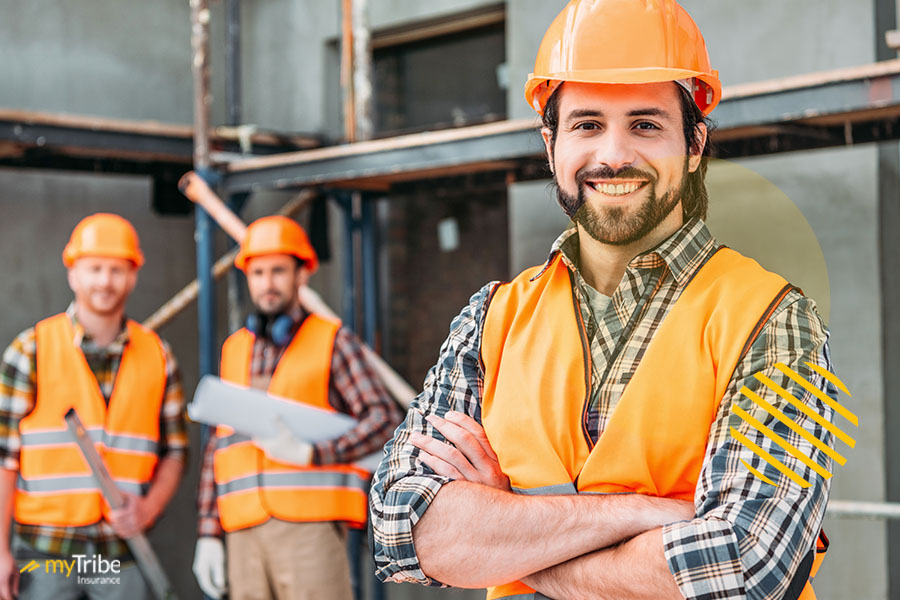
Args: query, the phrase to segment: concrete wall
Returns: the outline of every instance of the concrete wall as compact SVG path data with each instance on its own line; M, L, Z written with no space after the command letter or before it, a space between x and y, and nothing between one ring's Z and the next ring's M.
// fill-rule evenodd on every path
M102 0L85 0L76 2L0 0L0 57L0 80L7 82L0 87L0 107L142 120L147 119L189 124L192 119L192 95L190 43L190 14L188 2L177 0L110 2ZM211 45L214 58L223 56L222 3L212 3ZM213 96L218 99L213 111L214 123L224 114L223 61L220 57L212 72Z
M835 465L831 495L833 499L885 501L882 372L878 241L877 204L877 147L870 145L848 149L824 150L742 160L740 165L760 175L783 191L798 207L816 235L824 255L830 281L830 341L835 370L853 394L852 399L842 395L840 400L860 418L858 429L839 417L835 422L858 442L853 450L839 442L836 449L848 459L845 466ZM816 579L816 596L825 600L849 598L887 598L886 532L883 522L828 519L825 526L833 545L824 568ZM710 172L710 228L724 242L744 250L733 241L741 237L740 232L730 231L739 219L746 238L765 238L767 231L779 226L771 217L748 222L747 218L723 215L735 194L740 196L744 176L728 180ZM770 237L765 249L753 253L764 265L778 263L782 254L795 252L791 233ZM814 249L809 249L811 269L815 271L818 260Z

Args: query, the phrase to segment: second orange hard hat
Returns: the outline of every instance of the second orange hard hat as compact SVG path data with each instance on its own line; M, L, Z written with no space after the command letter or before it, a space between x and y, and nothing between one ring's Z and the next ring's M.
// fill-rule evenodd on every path
M62 254L62 258L66 267L71 267L77 259L85 256L129 259L138 268L144 264L144 257L141 251L137 234L131 223L119 215L108 213L97 213L83 219L76 225Z
M529 77L525 89L526 100L540 114L553 91L561 82L604 83L626 84L677 81L689 90L703 114L709 114L721 99L721 84L717 72L711 68L705 42L698 28L686 11L673 0L571 0L550 26L540 45L534 71Z
M285 254L294 256L304 262L311 273L316 271L318 264L318 258L303 228L297 223L291 219L283 216L269 216L258 219L249 225L234 264L238 268L245 272L247 263L252 257L274 254Z

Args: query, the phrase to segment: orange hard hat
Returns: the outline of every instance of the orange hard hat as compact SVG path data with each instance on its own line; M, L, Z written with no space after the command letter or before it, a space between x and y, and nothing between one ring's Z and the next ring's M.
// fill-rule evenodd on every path
M712 70L704 40L698 28L686 11L673 0L571 0L549 27L539 47L534 73L530 74L525 87L525 99L541 115L552 92L561 82L568 81L587 83L615 83L626 84L676 81L690 91L700 110L707 116L721 99L721 84L717 71Z
M65 267L71 267L78 258L89 256L129 259L139 269L145 261L139 245L138 235L130 222L119 215L108 213L96 213L83 219L76 225L62 254Z
M238 268L245 272L247 263L250 259L257 256L275 254L285 254L294 256L304 262L311 273L316 271L318 264L318 258L303 228L297 223L291 219L283 216L269 216L258 219L249 225L234 264Z

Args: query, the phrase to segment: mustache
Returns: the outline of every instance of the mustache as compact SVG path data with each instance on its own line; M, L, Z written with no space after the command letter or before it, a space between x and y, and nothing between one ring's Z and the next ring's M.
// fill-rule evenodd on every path
M647 180L651 183L655 183L655 177L650 173L631 166L626 166L616 169L605 165L599 167L587 170L583 168L576 173L575 180L580 188L587 180L608 179L643 179Z

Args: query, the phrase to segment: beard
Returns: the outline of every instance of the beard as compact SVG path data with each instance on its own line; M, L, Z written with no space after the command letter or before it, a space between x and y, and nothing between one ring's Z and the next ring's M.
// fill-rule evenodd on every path
M119 312L123 311L128 297L128 293L121 293L111 290L92 290L83 294L80 298L76 296L76 301L85 308L96 315L103 316L107 316L114 315Z
M670 189L660 196L656 188L657 179L651 174L628 166L618 170L604 167L590 171L579 171L576 175L577 195L568 194L556 183L558 202L568 216L596 241L607 245L620 246L629 245L647 236L669 216L682 199L683 187L689 172L687 159L685 159L681 181L677 187ZM648 181L646 186L648 197L633 214L628 214L623 206L607 206L596 209L586 202L585 191L586 181L601 179L612 180L617 178L625 180L643 179Z
M276 316L288 312L292 305L292 299L289 295L285 296L276 291L277 298L268 295L270 291L266 291L258 300L253 300L252 302L257 312L268 317Z

